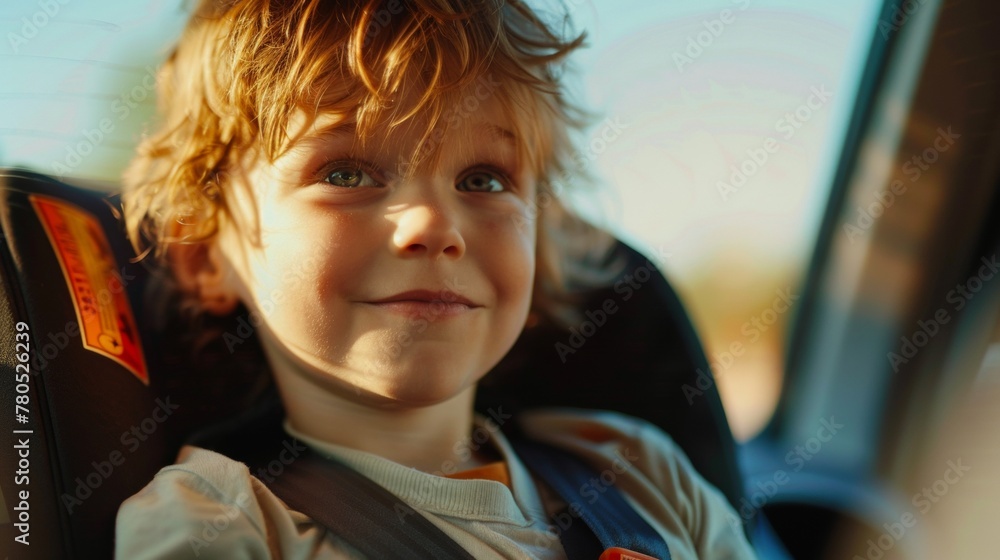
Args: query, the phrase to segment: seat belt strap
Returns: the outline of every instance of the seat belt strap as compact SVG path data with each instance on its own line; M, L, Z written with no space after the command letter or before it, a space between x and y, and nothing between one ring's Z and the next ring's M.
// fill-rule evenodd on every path
M571 513L575 510L586 526L590 529L605 551L601 558L629 558L628 552L633 551L661 560L670 560L671 556L665 540L646 520L642 518L613 485L605 486L596 501L581 499L580 488L591 484L596 474L595 469L579 458L556 447L517 437L510 442L525 464L554 490L568 506ZM581 524L576 523L559 534L568 555L572 552L580 556L570 556L570 560L596 560L601 553L581 543L574 526ZM588 552L574 552L586 547Z
M283 412L279 405L270 405L251 411L245 416L198 433L189 443L215 451L246 464L252 473L291 508L306 515L368 559L413 560L430 558L452 560L473 560L473 556L420 513L380 485L340 462L317 454L301 442L284 432L281 421ZM288 451L293 451L291 460L279 459L288 455Z
M305 514L369 558L400 560L429 558L456 560L472 560L473 556L426 518L393 494L373 481L341 463L318 455L311 451L306 451L287 466L282 474L265 483L271 491L292 508Z

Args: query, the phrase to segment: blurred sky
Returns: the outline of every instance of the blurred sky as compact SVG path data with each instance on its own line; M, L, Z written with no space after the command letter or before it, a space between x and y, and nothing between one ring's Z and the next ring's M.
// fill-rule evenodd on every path
M580 53L588 102L630 126L597 160L600 171L614 189L603 206L613 227L620 227L652 246L666 246L676 269L689 270L705 252L751 244L761 257L781 259L810 250L854 96L861 67L871 42L878 3L871 0L814 1L792 0L721 1L675 0L664 2L622 0L581 4L575 15L582 26L590 32L594 48ZM729 180L732 168L748 158L747 150L760 149L766 136L778 140L779 148L742 188L723 199L716 183ZM808 102L811 88L824 86L834 94L788 139L787 128L777 131L781 118ZM718 20L723 9L732 9L730 21L697 58L687 57L691 39L705 39L706 21Z
M585 104L603 116L581 145L603 188L597 197L589 193L581 204L589 215L650 254L670 254L660 265L678 285L709 350L724 347L759 302L800 279L811 250L864 61L873 38L879 2L872 0L566 0L578 28L588 31L590 47L575 56L580 72L575 90ZM115 182L152 115L151 73L178 35L186 18L185 0L17 0L0 4L0 107L0 166L23 166L76 181L82 178ZM767 356L744 360L743 366L780 380L780 349L769 347ZM751 395L753 424L762 422L778 392L773 382L767 395ZM753 170L737 190L720 193L719 182L732 183L733 170L742 167ZM731 395L746 393L721 379L719 385L731 417ZM754 154L760 160L767 145L767 161L754 166ZM742 376L756 387L755 375ZM795 127L787 119L798 112Z

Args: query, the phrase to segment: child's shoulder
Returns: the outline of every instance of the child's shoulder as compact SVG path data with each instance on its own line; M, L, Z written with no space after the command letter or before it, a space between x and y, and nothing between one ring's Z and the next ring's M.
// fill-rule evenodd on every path
M287 510L242 463L210 450L186 445L181 451L175 464L162 468L142 490L128 499L120 506L116 521L116 558L254 558L275 556L277 547L288 553L287 547L308 548L324 537L320 529L301 531L299 526L308 519L295 512ZM275 540L275 531L289 537Z
M581 499L589 501L597 499L606 486L614 485L626 494L668 534L672 536L669 543L672 549L694 551L701 557L752 558L753 554L743 535L742 526L723 494L703 478L694 468L683 451L668 434L652 423L642 419L613 411L566 408L545 408L523 413L518 423L526 436L567 450L598 468L601 474L580 490Z
M681 449L668 434L647 420L615 411L562 407L550 407L530 410L521 414L519 420L520 427L528 437L565 448L600 450L604 453L616 450L624 452L625 448L647 456L680 461L689 466L688 460Z
M571 408L542 408L523 413L518 423L525 435L529 438L567 450L600 470L607 485L614 484L633 496L640 495L674 509L689 523L708 510L715 514L725 511L727 503L723 495L696 471L683 451L668 434L649 421L614 411Z

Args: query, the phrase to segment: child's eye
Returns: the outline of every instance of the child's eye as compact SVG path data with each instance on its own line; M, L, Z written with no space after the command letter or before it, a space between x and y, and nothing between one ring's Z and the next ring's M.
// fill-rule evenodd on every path
M477 171L466 176L458 182L457 187L460 191L473 192L500 192L508 190L502 179L492 172L482 171Z
M338 163L331 167L329 171L324 177L324 181L336 187L348 188L371 187L375 187L379 186L378 182L373 179L370 174L361 167L353 163Z

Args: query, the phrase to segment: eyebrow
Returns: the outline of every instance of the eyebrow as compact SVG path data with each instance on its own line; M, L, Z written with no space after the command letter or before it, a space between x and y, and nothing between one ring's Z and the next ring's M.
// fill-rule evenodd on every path
M344 136L355 136L357 132L357 124L354 120L346 122L340 122L329 125L312 132L303 135L295 144L299 145L304 142L311 142ZM517 141L517 137L513 132L508 129L493 123L485 122L479 122L474 125L476 130L487 132L491 136L496 139L516 147Z
M480 123L477 128L484 129L490 132L495 138L509 143L512 145L516 145L517 141L517 137L512 131L492 123Z
M321 140L332 137L343 136L355 136L357 129L357 125L356 121L350 121L346 122L340 122L325 126L317 130L303 134L295 143L296 144Z

